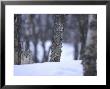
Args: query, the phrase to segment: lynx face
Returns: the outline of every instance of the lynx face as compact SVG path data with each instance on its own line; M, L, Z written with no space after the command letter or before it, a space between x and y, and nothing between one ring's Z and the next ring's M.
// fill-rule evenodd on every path
M33 62L32 57L32 52L28 50L29 51L23 51L21 54L21 64L29 64Z

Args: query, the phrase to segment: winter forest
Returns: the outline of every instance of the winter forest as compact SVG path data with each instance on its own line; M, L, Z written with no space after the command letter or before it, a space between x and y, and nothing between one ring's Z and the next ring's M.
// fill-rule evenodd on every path
M97 15L95 14L14 14L14 75L17 76L68 76L96 76L97 74Z

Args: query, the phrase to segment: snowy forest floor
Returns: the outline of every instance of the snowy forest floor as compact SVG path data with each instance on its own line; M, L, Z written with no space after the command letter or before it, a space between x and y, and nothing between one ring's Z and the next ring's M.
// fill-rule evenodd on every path
M59 62L52 62L36 63L30 64L18 65L14 65L14 75L17 76L83 76L83 68L81 64L81 60L73 60L73 46L69 44L63 43L61 58L61 61ZM43 52L42 53L42 49L40 45L41 45L39 41L38 47L39 49L38 51L39 55L38 53L38 58L39 58L43 57L41 56ZM49 42L46 43L47 48L47 50L50 44ZM30 48L31 50L33 49L31 48Z

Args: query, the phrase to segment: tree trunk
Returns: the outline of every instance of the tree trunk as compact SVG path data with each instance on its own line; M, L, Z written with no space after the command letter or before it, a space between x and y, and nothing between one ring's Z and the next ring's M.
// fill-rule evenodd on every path
M88 15L83 15L85 16L80 16L80 20L79 25L80 29L79 27L80 31L80 36L81 44L80 55L80 59L79 57L80 61L82 59L82 55L84 52L85 47L86 43L87 34L88 28Z
M74 46L74 60L78 60L78 52L79 54L78 49L78 43L75 43Z
M48 60L48 58L45 46L45 41L42 41L43 53L43 62L47 62Z
M21 46L20 37L21 33L20 35L21 31L20 28L21 30L21 16L20 15L16 15L15 13L14 24L14 33L15 31L14 38L15 36L14 41L14 48L15 52L14 57L14 64L20 65L21 63Z
M51 57L50 62L60 62L61 50L62 45L62 41L64 29L64 15L58 14L60 15L56 14L58 15L54 15L54 24L53 35L52 42L51 53Z
M87 38L86 44L85 51L82 56L83 61L82 59L82 61L84 73L84 76L96 76L97 74L96 62L97 58L97 15L89 15L89 28Z
M36 41L32 43L34 43L34 56L33 60L36 64L37 63L39 62L37 56L37 48L36 48L38 43L36 39Z
M30 40L26 39L25 50L26 52L28 50L30 45L29 46L29 41Z
M39 61L37 55L38 54L37 51L37 47L39 36L38 37L39 33L39 30L36 34L36 26L38 26L38 24L35 24L34 19L35 21L35 15L33 14L30 15L30 20L32 24L32 32L33 30L32 35L32 39L34 46L34 54L33 61L36 63L40 62ZM37 18L36 20L38 20Z

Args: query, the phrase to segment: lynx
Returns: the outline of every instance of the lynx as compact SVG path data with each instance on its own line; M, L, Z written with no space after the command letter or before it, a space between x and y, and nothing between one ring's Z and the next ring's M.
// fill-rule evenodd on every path
M25 51L22 51L21 54L21 64L28 64L33 63L32 56L32 52L29 50Z

